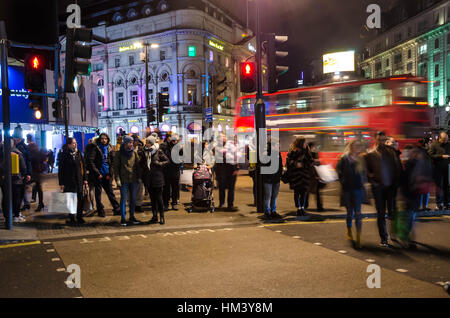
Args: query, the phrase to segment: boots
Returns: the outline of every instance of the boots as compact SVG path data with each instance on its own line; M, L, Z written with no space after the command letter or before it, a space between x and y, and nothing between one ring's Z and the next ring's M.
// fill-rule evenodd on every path
M347 240L352 241L353 241L352 229L351 227L347 227L347 233L346 231L347 239Z
M162 212L160 215L160 224L163 225L165 224L164 214Z
M357 231L356 247L356 248L360 249L358 248L361 248L361 232L359 231Z

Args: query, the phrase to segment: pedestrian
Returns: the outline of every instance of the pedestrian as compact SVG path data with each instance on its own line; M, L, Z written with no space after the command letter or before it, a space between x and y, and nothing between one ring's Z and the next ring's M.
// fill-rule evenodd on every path
M137 190L135 211L136 213L140 213L144 212L142 207L143 203L144 191L144 185L141 179L142 178L139 178ZM134 147L138 153L141 153L144 147L144 143L140 140L138 135L134 134L132 136L134 144Z
M319 212L323 212L324 210L322 203L320 192L320 190L324 188L327 185L321 182L320 183L319 177L317 173L314 168L314 173L315 185L317 185L312 188L316 198L316 203L317 211ZM316 166L320 166L321 164L319 159L319 155L318 151L317 146L314 142L308 142L308 147L314 160L313 165ZM308 191L307 195L305 207L305 210L308 209L309 203L309 195L310 193Z
M305 207L307 194L313 184L314 173L313 168L314 160L307 146L306 139L300 135L292 143L289 150L286 161L287 173L290 186L290 189L294 190L294 200L297 211L297 216L306 216Z
M97 212L100 217L106 217L104 206L101 201L102 189L104 190L112 206L114 215L120 215L120 206L115 196L112 185L113 175L114 177L113 168L114 149L110 142L110 138L106 133L102 133L98 138L94 139L92 143L86 146L86 157L85 155L86 169L89 174L88 180L90 185L95 189L95 197Z
M170 199L172 199L172 209L177 211L177 206L180 195L180 185L179 187L181 172L181 160L179 160L183 154L183 149L177 154L179 154L178 158L174 158L172 152L173 148L177 145L179 139L177 134L171 134L169 131L166 136L165 141L160 145L160 149L162 150L169 160L169 164L165 166L165 184L163 192L164 211L168 210Z
M239 169L238 159L240 155L236 145L233 140L228 140L226 135L222 133L219 137L219 141L216 150L215 170L219 189L219 209L224 209L226 194L227 194L227 211L236 211L239 209L234 206L235 190L235 186ZM228 193L225 193L227 189Z
M386 141L386 145L392 148L394 151L396 155L399 162L401 163L401 157L402 153L399 149L399 145L397 141L394 137L390 136L388 136ZM398 211L397 202L397 194L400 184L399 185L400 180L399 178L395 184L394 182L393 191L392 200L390 203L394 212L394 214Z
M29 142L29 148L32 165L32 177L31 179L34 184L32 192L32 198L31 203L36 202L36 194L38 197L38 204L37 208L34 212L40 212L44 207L43 199L42 178L42 174L47 170L46 163L46 154L38 148L35 142Z
M356 233L356 240L355 244L357 248L361 248L361 240L362 222L361 207L365 190L364 186L365 178L365 172L364 161L361 155L363 148L361 141L355 139L349 142L344 153L337 164L336 169L342 189L342 193L347 212L347 239L353 241L352 225L353 219L355 219Z
M23 189L23 193L21 195L23 203L23 210L30 210L30 201L28 198L28 193L27 189L31 181L32 171L31 159L28 146L25 144L25 140L22 138L23 134L22 128L19 124L18 126L14 128L13 137L15 148L23 155L25 162L26 168L24 185Z
M121 226L127 226L126 219L126 202L129 193L129 223L134 224L139 224L140 222L134 217L136 202L137 188L140 177L139 155L134 147L134 141L132 137L127 135L123 137L123 142L119 151L115 157L113 170L116 175L116 181L120 188L121 198L120 202L121 210Z
M448 166L450 162L450 144L448 141L448 134L445 132L441 132L437 141L433 142L430 148L429 153L430 157L433 159L435 176L436 192L436 209L438 210L449 209L449 198L448 194L449 180L448 176L449 170Z
M418 149L422 152L423 156L424 159L428 161L428 163L430 166L432 171L431 174L433 177L434 173L433 161L429 153L429 152L431 144L431 138L427 137L420 139ZM428 212L432 210L428 207L430 195L430 191L427 192L422 194L420 194L419 203L419 210Z
M146 143L140 154L140 165L142 173L142 179L147 190L150 194L152 205L152 210L153 216L149 223L154 223L158 222L158 212L160 216L160 223L161 225L165 224L164 213L163 195L164 181L164 167L169 164L169 160L167 157L159 147L157 140L153 135L146 138Z
M386 135L382 130L376 133L376 139L374 147L365 155L365 160L367 171L367 177L371 186L377 212L377 224L381 242L380 246L384 247L388 247L388 234L386 226L386 206L388 213L388 219L392 222L395 216L394 205L394 189L399 183L400 178L402 174L402 168L401 163L395 150L391 147L386 145Z
M77 206L76 221L73 214L69 214L69 220L66 222L71 225L75 225L78 221L79 224L84 224L85 222L83 218L83 188L88 185L83 156L80 150L77 149L77 142L74 138L69 137L60 157L58 174L59 184L64 193L77 193Z
M276 162L271 161L266 164L262 164L263 167L269 167L274 172L270 173L263 173L262 178L264 190L264 212L267 219L272 219L281 218L281 216L277 213L276 208L277 199L280 187L281 176L283 169L283 164L281 154L279 151L279 145L278 141L270 138L267 144L267 152L268 156L272 159L272 152L277 148L278 157Z
M413 230L416 214L419 208L420 195L429 192L432 181L432 167L431 163L421 149L412 145L406 145L403 151L408 152L406 158L404 174L401 180L401 185L402 193L405 199L406 207L406 214L403 218L399 214L396 221L399 222L403 221L405 224L397 224L397 236L405 243L407 248L416 248L416 246L413 242Z
M47 159L48 165L48 173L53 173L54 166L55 162L55 154L52 150L48 150L47 156L48 160Z
M11 187L12 197L12 205L13 223L21 223L26 221L26 217L20 212L20 206L23 199L24 187L25 187L27 170L25 161L25 157L16 147L13 140L11 140L11 155L14 154L18 156L19 165L19 169L17 174L12 174L11 179L12 189ZM4 216L6 225L10 224L9 223L9 213L6 208L6 202L7 198L4 197L2 203L2 209ZM0 160L3 165L4 159L4 145L2 142L0 152ZM4 193L5 183L4 185L4 178L2 184L3 188L2 193ZM2 176L5 177L5 171L3 166L3 172Z
M60 158L62 153L62 149L59 149L57 154L56 161L56 165L58 168L59 170L59 166ZM64 144L63 147L65 146Z

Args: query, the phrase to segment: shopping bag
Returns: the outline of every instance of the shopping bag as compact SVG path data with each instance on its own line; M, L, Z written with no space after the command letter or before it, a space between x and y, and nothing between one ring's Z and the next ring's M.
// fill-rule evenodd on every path
M50 192L50 201L48 209L48 213L63 213L76 214L77 210L77 193L65 192L67 193L57 192Z
M90 198L90 193L89 189L87 185L84 185L83 188L83 211L89 212L89 211L93 210L93 207L91 203L92 202Z
M331 165L321 165L317 166L313 166L316 170L319 182L327 184L338 180L338 175Z

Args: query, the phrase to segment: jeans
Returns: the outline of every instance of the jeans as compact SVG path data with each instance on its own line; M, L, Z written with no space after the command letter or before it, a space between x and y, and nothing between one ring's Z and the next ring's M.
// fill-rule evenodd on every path
M280 183L273 184L265 183L264 184L264 205L265 213L267 214L271 214L269 213L275 214L276 212L276 205L278 193L279 193Z
M121 208L122 220L125 220L126 216L126 201L128 194L128 192L130 192L129 203L129 209L130 219L135 217L134 216L135 209L136 203L136 199L138 183L124 183L126 184L122 184L120 191L121 191L121 198L120 202Z
M225 203L226 190L228 189L228 193L227 202L229 208L233 207L234 201L234 197L235 185L237 176L235 175L219 175L217 179L218 179L219 191L219 196L220 206L223 206Z
M394 206L393 202L394 198L394 186L372 185L372 190L375 202L377 213L377 223L380 237L383 242L387 242L388 236L386 225L386 207L388 211L388 216L390 220L394 220Z
M361 208L363 196L363 192L360 188L359 190L345 191L343 192L344 200L346 206L347 212L347 228L351 228L352 224L353 216L355 219L355 224L358 232L361 232L362 225L362 221Z
M430 194L431 193L427 193L425 194L421 194L419 198L419 208L424 208L424 209L428 207L429 200Z
M296 208L299 209L299 208L304 209L305 207L307 196L307 191L304 191L294 190L294 200Z
M107 180L104 176L102 179L98 180L94 183L95 191L95 199L96 203L97 211L103 211L104 209L104 205L102 204L101 199L102 189L104 190L112 206L114 211L118 211L120 208L119 203L118 203L112 188L112 180Z

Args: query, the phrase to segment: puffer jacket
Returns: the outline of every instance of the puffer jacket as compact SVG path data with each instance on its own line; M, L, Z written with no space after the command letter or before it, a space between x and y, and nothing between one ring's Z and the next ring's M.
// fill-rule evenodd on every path
M315 186L314 177L314 168L313 166L314 160L311 154L308 150L304 149L298 149L289 152L287 158L286 162L287 172L289 180L290 188L291 189L302 191L309 191ZM297 163L301 163L301 168L297 167Z

